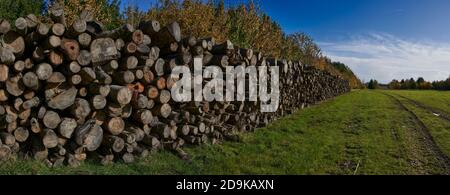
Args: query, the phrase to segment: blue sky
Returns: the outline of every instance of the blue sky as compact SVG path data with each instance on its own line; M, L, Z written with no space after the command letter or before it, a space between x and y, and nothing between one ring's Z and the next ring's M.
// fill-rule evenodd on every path
M300 31L311 35L321 47L324 53L334 60L341 61L349 65L360 78L366 81L374 77L382 82L387 82L395 78L406 78L423 76L428 80L441 80L447 78L450 74L450 0L277 0L260 0L263 10L275 20L280 23L285 32L290 33ZM144 10L153 4L156 0L123 0L123 5L133 4ZM245 2L245 0L226 0L227 3Z

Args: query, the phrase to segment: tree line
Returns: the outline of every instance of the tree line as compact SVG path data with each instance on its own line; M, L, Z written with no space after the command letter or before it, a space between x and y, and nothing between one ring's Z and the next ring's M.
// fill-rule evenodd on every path
M388 85L389 89L397 89L395 90L403 89L424 90L433 90L431 89L438 90L450 90L450 77L445 80L437 81L429 82L431 81L426 81L424 78L420 77L416 80L414 78L398 80L395 79L391 81Z
M284 33L280 25L269 16L262 11L259 4L252 1L245 3L235 3L226 6L224 0L158 0L156 4L151 5L148 10L142 10L134 5L128 6L121 10L121 0L1 0L0 5L0 17L12 21L21 16L31 13L38 15L46 14L49 5L56 1L64 2L67 22L71 23L84 10L89 10L95 13L96 20L102 23L106 29L114 29L126 23L137 24L143 20L153 19L158 20L163 26L177 20L183 30L183 34L199 37L213 37L220 42L230 39L234 43L242 47L246 47L261 51L269 56L301 61L305 64L314 66L348 80L352 88L359 88L363 86L361 82L348 66L339 62L334 62L323 54L320 48L309 35L300 32L291 34Z

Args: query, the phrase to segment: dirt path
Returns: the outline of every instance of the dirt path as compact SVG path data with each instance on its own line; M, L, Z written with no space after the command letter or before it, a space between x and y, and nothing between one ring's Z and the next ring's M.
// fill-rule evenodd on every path
M405 99L416 106L417 107L421 108L430 112L433 114L438 114L434 116L437 116L441 118L450 122L450 117L446 115L447 114L441 111L425 105L419 102L404 96L397 94L396 95L398 96Z
M389 97L396 102L396 104L411 115L415 122L418 126L419 127L414 130L417 130L420 134L424 143L427 148L431 153L439 162L439 166L441 166L445 171L447 175L450 175L450 159L439 147L434 140L427 127L414 112L406 107L398 98L393 95L382 92L385 95ZM420 108L422 107L415 105L417 104L413 104ZM425 109L429 112L431 110Z

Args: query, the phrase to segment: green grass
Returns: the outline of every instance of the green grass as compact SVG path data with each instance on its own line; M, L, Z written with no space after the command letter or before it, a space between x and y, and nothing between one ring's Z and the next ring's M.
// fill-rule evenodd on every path
M420 103L441 111L445 112L448 115L450 115L450 91L431 91L409 90L398 90L396 91L390 91L390 93L397 94L414 100Z
M190 147L185 150L190 154L191 161L187 162L168 152L159 152L145 159L141 159L132 164L117 163L109 166L103 166L93 162L86 162L77 168L64 167L58 168L47 168L44 164L29 160L18 160L5 162L0 165L0 174L444 174L445 170L437 165L436 159L430 153L417 130L417 122L412 117L410 113L404 110L390 97L379 91L359 90L344 95L315 106L299 111L292 115L278 120L267 127L259 129L253 133L243 134L240 142L226 142L220 145L205 145L198 147ZM442 121L432 118L425 112L405 102L406 106L416 112L436 137L437 144L444 150L448 152L450 125L447 121ZM426 92L429 97L439 93L433 91L415 92L426 98ZM435 100L430 106L442 107L448 102ZM386 93L398 93L392 91Z

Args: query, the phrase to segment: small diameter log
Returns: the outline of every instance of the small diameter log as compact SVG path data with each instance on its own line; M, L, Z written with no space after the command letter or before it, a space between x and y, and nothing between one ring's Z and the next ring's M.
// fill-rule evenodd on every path
M89 128L82 128L78 129L75 133L75 139L77 143L78 144L86 148L87 151L94 151L98 148L99 148L102 142L103 138L103 129L99 126L95 124L94 124Z
M8 65L11 64L13 64L15 61L16 57L11 49L7 47L0 46L0 62Z
M151 40L150 36L149 36L146 34L144 34L144 36L143 43L141 44L147 45L147 46L151 44Z
M143 139L146 134L144 130L136 126L127 126L127 128L126 128L129 132L134 134L135 138L135 141L139 142L143 140Z
M82 121L91 113L91 109L88 101L84 99L80 98L76 98L74 103L71 107L71 112L73 116L75 116L78 121Z
M86 50L81 50L77 58L78 59L76 59L79 64L79 65L83 66L87 66L88 65L93 61L93 56L92 58L91 52L90 52Z
M6 65L2 65L4 64L0 65L0 82L6 82L4 81L8 80L9 76L9 67Z
M107 103L107 101L105 97L101 95L96 95L91 98L91 103L94 108L94 109L99 110L103 109L103 107L104 109Z
M51 36L47 38L44 42L42 46L45 49L51 49L55 48L60 47L61 43L61 41L60 37L53 35L51 35Z
M65 75L59 72L53 72L49 79L48 78L47 83L51 83L58 84L58 85L62 83L66 82L66 78Z
M140 123L144 125L150 124L153 120L153 116L151 111L146 109L140 109L134 112L133 113L133 118Z
M57 147L58 143L58 137L56 133L53 130L49 129L44 129L42 138L42 142L46 149L47 148L53 148Z
M79 35L77 40L78 40L80 46L84 48L88 48L89 47L92 40L91 34L90 36L88 33L83 33Z
M160 140L156 137L149 135L145 135L142 141L145 145L153 147L151 148L154 149L159 149L161 145L161 144Z
M33 98L26 101L22 104L22 108L26 110L28 110L32 108L36 107L40 104L40 100L39 97L33 97Z
M125 141L121 138L117 136L109 135L107 135L103 141L102 145L103 145L108 148L111 148L114 152L118 153L122 151L124 149L125 145Z
M77 123L75 119L71 118L63 118L62 121L59 126L58 130L59 134L65 138L69 139L71 138L74 131L77 127Z
M135 30L132 34L132 41L136 44L138 45L143 43L144 39L144 33L140 30Z
M119 135L123 131L125 127L125 123L123 119L119 117L115 117L111 118L107 121L104 124L104 128L113 135Z
M8 93L12 95L17 97L23 94L25 88L23 84L21 75L20 75L9 78L6 82L6 89Z
M133 72L131 71L120 71L118 72L117 72L113 75L114 81L118 84L124 85L132 83L135 79L135 76Z
M96 84L92 84L88 86L88 89L89 93L94 94L98 94L104 96L102 97L107 97L110 92L110 85L102 85Z
M130 102L132 98L132 94L131 90L127 87L114 85L111 85L110 88L111 90L108 96L108 98L114 102L118 103L122 105L126 105L126 104L130 103Z
M5 145L1 145L0 143L0 161L4 160L8 160L9 159L12 152L11 151L10 147L9 147Z
M27 30L28 25L27 27L27 22L25 18L21 17L20 17L16 19L15 22L16 31L21 34L23 35L27 34L28 28Z
M55 23L59 23L65 26L66 26L66 24L64 12L64 4L55 1L51 6L49 6L48 12L52 19Z
M168 104L161 104L163 105L154 106L156 107L152 108L152 113L157 116L162 116L160 117L166 118L171 115L172 107Z
M61 53L58 51L52 50L49 54L49 59L50 63L56 67L57 66L61 65L63 62L63 57L62 53Z
M61 121L59 114L53 111L50 110L46 112L43 119L43 124L47 127L51 129L56 129Z
M20 60L18 62L17 60L14 64L14 71L17 72L22 72L25 68L25 62Z
M18 127L14 132L14 136L16 140L16 141L20 142L24 142L28 139L29 135L29 133L28 129L22 127Z
M74 104L76 96L78 92L78 90L74 87L71 88L50 99L47 104L50 108L61 110L68 108Z
M35 29L39 23L39 19L35 16L37 15L32 14L28 14L25 18L27 22L27 28L30 29Z
M181 40L181 32L179 24L176 22L174 22L163 28L152 37L154 37L153 42L155 45L162 46L168 45L171 43L176 42L180 42Z
M80 53L80 47L77 41L72 39L63 38L61 42L61 47L63 50L65 54L69 60L73 61L77 60L78 56Z
M63 36L65 32L65 26L63 24L59 23L56 23L52 25L51 30L52 34L58 36Z
M121 66L122 70L128 70L135 69L138 65L138 58L134 56L130 56L126 58L124 58L126 59L122 61Z
M12 146L14 145L16 141L15 137L11 134L7 132L0 132L0 139L2 143L8 146Z
M161 27L159 22L155 20L147 20L139 23L139 29L143 31L142 32L148 35L152 35L160 31Z
M131 101L131 104L134 109L142 109L147 108L148 102L149 101L147 97L145 95L141 94L137 95L134 95Z
M9 20L4 19L0 19L0 34L5 34L11 30L11 24L7 21Z
M51 65L46 63L42 63L38 65L35 71L36 74L39 80L45 80L49 79L53 72L53 69Z
M25 50L25 41L23 37L17 33L13 32L15 31L11 31L3 35L3 42L4 42L3 46L11 49L12 52L17 56L19 56L23 54Z
M111 60L116 59L117 59L119 54L117 50L116 45L113 39L109 38L101 38L99 39L95 39L91 44L90 48L90 52L92 55L92 63L95 65L101 65L105 64Z
M72 37L76 37L81 34L85 32L87 28L87 22L81 19L76 19L70 27L67 33L68 35Z
M39 133L41 132L43 128L41 124L38 120L39 119L33 118L31 119L30 120L30 128L33 133Z
M161 90L159 94L158 98L156 98L157 102L163 104L164 104L168 103L171 99L171 95L170 91L166 90Z
M70 73L74 73L75 74L80 72L81 68L81 67L78 63L77 61L73 61L71 62L70 63L68 69Z

